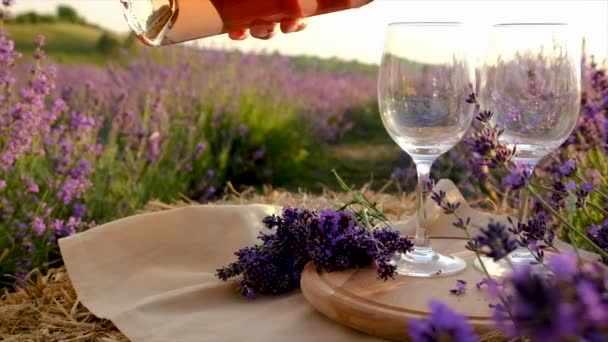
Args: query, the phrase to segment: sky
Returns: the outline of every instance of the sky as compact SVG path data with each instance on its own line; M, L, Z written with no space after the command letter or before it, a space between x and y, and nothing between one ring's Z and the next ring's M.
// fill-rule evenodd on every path
M276 51L290 55L311 55L323 57L337 57L369 63L379 64L381 58L387 24L391 22L406 21L460 21L468 26L471 37L469 41L472 53L478 58L483 54L491 24L515 22L566 22L574 28L575 32L586 39L587 52L603 59L608 58L608 0L467 0L440 1L436 0L419 1L409 0L376 0L370 4L358 9L344 11L310 18L308 28L301 32L286 35L280 34L268 41L253 39L235 42L230 40L224 35L197 40L195 44L205 47L235 49L247 51L271 52ZM129 29L122 15L122 7L119 0L17 0L13 12L32 10L43 12L53 12L58 4L71 5L89 21L117 32L127 32ZM426 53L433 53L424 42L418 42L420 49Z

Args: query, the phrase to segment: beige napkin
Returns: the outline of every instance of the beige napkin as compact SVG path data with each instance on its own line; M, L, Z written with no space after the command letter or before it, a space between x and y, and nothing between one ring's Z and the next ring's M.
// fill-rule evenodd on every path
M244 246L254 244L263 218L269 214L278 212L281 208L264 205L202 205L133 216L109 223L79 234L59 240L59 246L69 275L81 302L96 316L109 319L131 340L151 342L222 341L382 341L334 323L315 311L305 300L299 291L276 297L260 297L252 302L236 294L234 283L219 281L214 275L216 268L235 260L233 252ZM435 204L428 202L431 236L462 236L462 232L450 226L453 219L442 214ZM491 219L505 221L505 216L493 216L475 211L464 202L458 213L463 216L471 216L474 223L482 225ZM464 200L452 181L441 180L436 187L447 192L449 200ZM396 224L401 231L410 234L414 231L413 219Z

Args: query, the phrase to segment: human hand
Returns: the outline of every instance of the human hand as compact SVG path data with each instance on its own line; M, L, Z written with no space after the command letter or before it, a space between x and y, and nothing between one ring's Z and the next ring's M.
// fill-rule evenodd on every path
M276 35L277 31L277 26L280 26L281 31L284 33L298 32L306 28L307 22L302 19L284 19L280 24L263 21L254 22L252 26L248 29L240 29L229 32L230 39L235 40L243 40L247 38L251 35L255 38L266 40L270 39Z

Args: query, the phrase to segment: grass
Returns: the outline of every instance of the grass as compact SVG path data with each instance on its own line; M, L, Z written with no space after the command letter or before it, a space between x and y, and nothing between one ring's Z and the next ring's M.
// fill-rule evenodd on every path
M94 27L68 23L50 23L30 24L4 23L3 26L15 42L15 49L23 53L25 58L30 58L31 52L33 52L33 41L39 34L43 34L46 38L45 43L45 51L55 61L61 63L88 63L100 65L106 63L112 56L105 55L98 52L96 46L97 41L104 31ZM115 34L116 38L122 41L125 37Z
M361 187L367 184L372 189L377 190L383 187L390 178L394 168L405 165L399 165L399 157L403 152L391 139L386 132L376 111L367 110L349 114L355 123L355 128L344 136L337 144L328 146L322 158L318 159L311 158L307 178L299 180L299 185L313 192L318 192L325 188L340 190L336 180L330 170L335 169L341 176L345 180L354 187Z

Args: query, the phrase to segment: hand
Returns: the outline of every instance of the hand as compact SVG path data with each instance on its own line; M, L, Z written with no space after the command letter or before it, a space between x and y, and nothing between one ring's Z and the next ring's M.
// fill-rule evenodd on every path
M229 32L230 39L235 40L243 40L249 37L249 35L259 39L266 40L270 39L276 35L278 23L274 23L262 21L257 21L248 29L240 29ZM307 24L303 19L285 19L280 24L280 28L283 33L287 33L298 32L306 28Z

